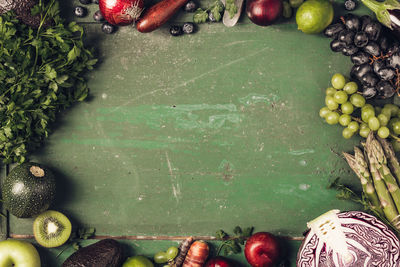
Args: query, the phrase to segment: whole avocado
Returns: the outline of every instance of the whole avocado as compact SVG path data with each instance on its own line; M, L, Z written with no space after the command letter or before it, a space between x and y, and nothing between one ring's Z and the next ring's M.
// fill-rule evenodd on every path
M4 206L8 209L10 213L19 218L28 218L38 214L48 209L50 206L55 196L56 190L56 184L53 172L43 165L31 162L27 162L16 166L2 182L1 191Z
M88 246L80 249L74 253L63 263L62 267L119 267L122 265L123 257L123 251L122 247L116 240L110 239L105 239L98 242Z

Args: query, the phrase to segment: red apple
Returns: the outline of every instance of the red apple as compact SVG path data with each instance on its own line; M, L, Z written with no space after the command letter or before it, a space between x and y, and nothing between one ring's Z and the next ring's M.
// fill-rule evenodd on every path
M247 241L245 245L245 251L244 249L245 256L249 264L254 267L271 267L275 265L278 261L280 256L280 248L278 240L275 236L270 233L266 232L258 232L250 237Z
M205 267L233 267L233 266L230 261L226 258L221 256L217 256L217 257L212 258L206 262Z

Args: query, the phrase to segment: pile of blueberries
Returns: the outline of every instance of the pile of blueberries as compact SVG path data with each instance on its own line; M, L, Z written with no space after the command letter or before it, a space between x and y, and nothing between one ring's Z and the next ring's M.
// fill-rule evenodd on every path
M335 52L341 52L345 55L351 57L351 60L354 65L351 70L350 75L358 84L364 97L368 99L375 97L382 99L390 98L397 92L400 87L400 47L398 42L392 34L377 21L366 15L359 17L350 13L341 17L339 22L332 24L325 29L324 35L333 39L330 44L331 50Z

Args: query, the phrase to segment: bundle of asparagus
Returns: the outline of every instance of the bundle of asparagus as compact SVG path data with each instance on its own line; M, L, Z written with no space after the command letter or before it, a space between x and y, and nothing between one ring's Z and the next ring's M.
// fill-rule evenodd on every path
M354 155L343 153L346 160L351 168L359 178L363 189L363 199L366 200L368 208L385 221L391 224L392 227L400 233L400 165L395 155L393 148L390 143L383 139L375 137L372 131L371 132L363 145L364 151L356 146L354 149Z

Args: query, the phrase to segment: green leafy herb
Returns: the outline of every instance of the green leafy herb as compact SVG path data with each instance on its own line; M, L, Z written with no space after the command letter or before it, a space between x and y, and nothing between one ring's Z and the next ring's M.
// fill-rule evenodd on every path
M0 16L0 159L5 163L24 162L28 152L38 147L50 133L50 126L55 120L57 115L60 111L69 107L75 102L84 100L87 96L89 90L85 80L82 76L84 72L93 68L97 61L94 57L93 52L85 47L83 41L83 28L74 22L66 24L59 15L59 6L57 0L41 1L32 10L32 14L40 14L41 20L38 28L34 29L18 21L12 11Z
M216 0L215 2L206 9L198 8L194 14L193 21L196 23L205 23L208 19L208 12L212 13L212 14L217 22L221 20L222 17L221 12L224 11L224 6L220 0Z
M237 254L241 252L241 245L244 245L247 238L251 236L253 232L254 228L255 227L250 227L242 229L241 227L237 226L236 226L233 231L234 235L232 236L231 236L224 231L220 230L216 232L216 238L220 240L222 240L222 242L218 248L217 253L218 256L221 252L224 255Z
M81 247L79 240L85 240L89 238L94 236L96 229L91 227L87 228L83 227L82 228L78 228L76 232L70 237L69 241L64 247L58 254L56 257L57 258L64 252L69 248L71 247L76 251L80 249Z
M225 11L229 13L230 18L232 19L238 11L238 7L235 4L235 0L226 0L225 9Z

